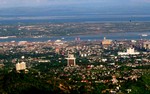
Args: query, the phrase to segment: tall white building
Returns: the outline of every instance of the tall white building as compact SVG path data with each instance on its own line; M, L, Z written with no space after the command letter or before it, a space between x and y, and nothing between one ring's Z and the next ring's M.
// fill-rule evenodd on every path
M74 55L68 55L68 58L66 58L67 60L67 66L75 66L76 64L76 57L75 59Z
M25 70L26 68L26 63L24 62L20 62L22 63L17 63L16 66L16 71Z
M136 55L141 54L139 52L135 52L134 48L129 48L129 50L128 48L126 52L118 52L118 55Z

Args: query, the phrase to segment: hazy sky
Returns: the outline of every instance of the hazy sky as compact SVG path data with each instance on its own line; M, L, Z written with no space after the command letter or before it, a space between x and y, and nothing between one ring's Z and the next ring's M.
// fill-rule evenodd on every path
M130 6L143 6L143 7L148 5L150 4L150 0L0 0L0 5L1 9L3 7L18 7L31 6L35 7L36 6L47 6L54 5L52 6L59 5L83 5L81 4L86 5L84 4L91 5L89 4L93 5L94 5L94 4L98 6L98 5L101 6L121 6L125 7Z

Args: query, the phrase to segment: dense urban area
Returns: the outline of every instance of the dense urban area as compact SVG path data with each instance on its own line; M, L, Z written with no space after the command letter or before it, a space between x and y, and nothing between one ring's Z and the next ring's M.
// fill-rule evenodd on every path
M150 94L150 0L0 0L0 94Z
M73 41L68 41L70 42L59 40L53 41L39 42L35 42L21 41L17 42L13 41L9 42L1 42L0 45L0 93L3 94L65 94L119 94L150 94L150 40L112 40L104 38L103 40L91 41L83 41L78 37ZM52 24L43 25L44 29L40 24L36 26L17 26L19 30L29 30L27 32L31 30L38 30L43 34L47 34L44 27L52 25ZM72 23L70 27L69 24L58 24L54 29L58 29L66 26L71 28L75 28L80 27L79 32L82 26L84 28L83 24L77 25ZM9 28L13 28L16 26L1 26L1 29L6 27L6 31L9 31ZM115 24L108 24L107 27L112 29ZM86 29L93 28L85 23ZM105 24L95 24L92 26L103 25ZM23 31L20 33L16 33L23 36ZM139 25L138 23L134 23L134 25ZM149 23L145 23L146 26Z
M12 38L19 37L30 37L34 38L43 37L60 36L61 34L61 36L68 35L66 36L79 35L96 34L98 34L102 32L104 33L108 33L113 32L113 33L118 32L146 32L150 31L150 22L134 22L131 21L127 22L113 22L95 23L19 23L19 22L15 24L0 24L0 37L14 37Z

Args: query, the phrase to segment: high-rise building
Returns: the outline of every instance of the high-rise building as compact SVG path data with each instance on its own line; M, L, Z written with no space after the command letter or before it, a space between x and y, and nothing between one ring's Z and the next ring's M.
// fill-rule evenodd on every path
M25 70L26 70L26 63L22 61L21 63L18 62L16 65L16 71ZM23 56L21 58L22 60L26 57Z
M55 53L59 54L60 52L60 48L56 47L58 48L55 48Z
M143 45L143 47L146 49L150 49L150 42L146 41L148 42L144 42Z
M16 71L18 71L22 68L20 68L20 63L17 63L16 66Z
M69 54L67 59L66 57L67 61L67 66L75 66L76 64L76 57L75 59L74 55L71 54L70 56Z
M80 40L80 37L76 37L75 40L77 42L81 41Z
M16 71L25 70L26 68L26 63L24 62L20 62L22 63L17 63L16 66Z

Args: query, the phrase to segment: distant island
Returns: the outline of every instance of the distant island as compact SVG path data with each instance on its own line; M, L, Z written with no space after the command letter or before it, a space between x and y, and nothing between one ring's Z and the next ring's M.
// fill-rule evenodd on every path
M29 23L23 23L5 24L0 24L0 37L12 36L19 37L26 37L37 38L42 37L61 36L67 36L82 35L86 35L104 33L109 33L126 32L149 32L150 30L150 22L134 22L128 21L130 22L110 22L92 23L87 22L81 23L46 23L41 22Z

